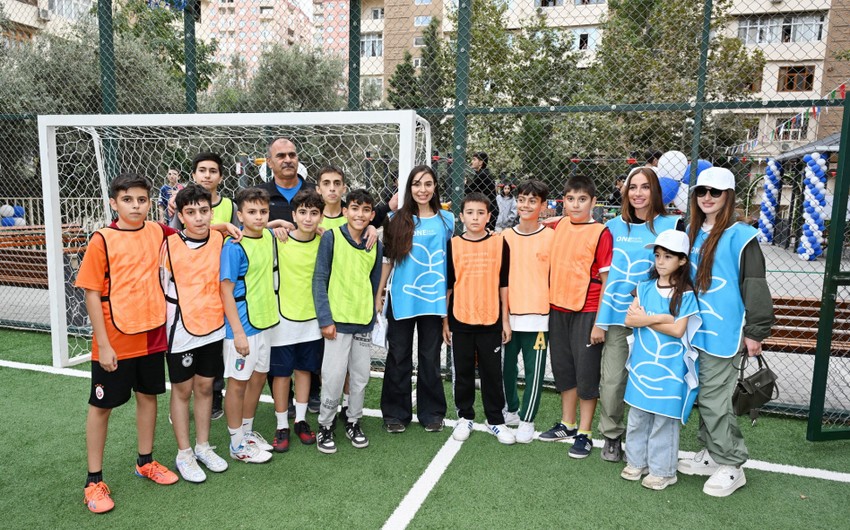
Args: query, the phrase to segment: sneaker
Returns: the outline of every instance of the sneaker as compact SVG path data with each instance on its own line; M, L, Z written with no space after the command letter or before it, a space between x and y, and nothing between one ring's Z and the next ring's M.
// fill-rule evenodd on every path
M492 425L485 421L485 427L489 433L497 437L497 440L501 443L507 445L511 445L515 443L516 439L513 431L504 424L498 425Z
M187 457L178 456L175 461L176 467L179 472L181 477L188 482L197 483L203 483L206 479L206 475L199 465L194 454Z
M95 483L89 483L84 489L84 502L89 510L93 513L106 513L114 508L114 503L110 496L110 491L107 485L103 481Z
M590 455L593 446L592 442L586 434L577 434L573 445L569 451L568 454L571 458L582 459Z
M406 426L402 423L397 420L388 420L384 422L384 430L389 433L394 434L402 433L406 431Z
M317 447L320 452L327 454L331 454L335 453L337 449L334 440L333 430L329 427L320 426L320 429L317 436Z
M693 458L689 459L682 459L678 461L677 471L686 475L712 476L717 471L720 466L714 461L707 449L703 449L695 454Z
M459 418L456 423L452 433L453 438L458 441L464 441L468 439L472 431L473 425L473 421L462 418Z
M443 419L439 419L425 424L424 428L426 432L441 432L444 427L444 423Z
M528 422L520 421L519 425L516 431L516 442L525 444L529 443L533 440L535 429L534 422Z
M345 424L345 432L347 437L355 448L366 448L369 444L368 439L362 431L359 422L349 422Z
M647 467L638 468L628 463L622 471L620 475L623 479L631 481L636 481L640 480L643 475L647 475L649 471Z
M299 438L302 444L307 445L313 445L316 441L316 437L315 433L311 430L310 426L307 422L302 420L302 421L295 423L294 428L295 433Z
M539 440L548 442L555 441L567 441L575 437L577 433L577 428L569 429L562 422L557 422L547 431L540 433Z
M221 418L224 414L223 407L223 397L221 392L213 392L213 400L211 418L212 420L216 420Z
M283 453L288 451L289 447L289 441L290 429L286 428L287 429L276 429L274 439L272 444L274 452Z
M645 477L641 483L642 486L653 490L660 491L671 485L675 484L677 482L677 478L675 475L671 477L661 477L650 474Z
M230 447L230 456L234 459L247 463L265 463L272 459L272 453L261 449L256 445L244 442L237 448Z
M228 463L214 451L215 446L210 446L208 443L203 446L197 445L195 447L195 455L197 460L211 471L215 473L220 473L228 469Z
M143 466L135 465L135 472L137 476L149 479L160 485L170 485L176 483L179 479L177 475L156 461L153 461Z
M211 420L217 420L224 416L224 412L222 408L216 408L214 407L211 414Z
M746 480L744 470L734 466L720 465L718 468L704 484L703 491L707 495L715 497L725 497L731 495L732 493L746 484Z
M315 414L319 412L320 408L321 402L320 396L316 395L314 396L310 396L308 400L308 404L307 408L308 412Z
M255 445L261 450L268 452L273 451L273 446L267 442L261 434L256 431L252 431L244 433L244 440L246 444L251 445Z
M504 421L505 419L505 425L515 427L519 425L521 420L517 412L503 411Z
M622 459L622 446L620 437L611 439L606 437L604 446L601 455L602 460L610 462L620 462Z

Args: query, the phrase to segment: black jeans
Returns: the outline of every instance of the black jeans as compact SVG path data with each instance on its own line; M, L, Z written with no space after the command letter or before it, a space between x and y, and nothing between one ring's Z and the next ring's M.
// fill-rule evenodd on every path
M491 425L499 425L504 424L503 410L505 403L502 369L501 331L489 332L452 332L452 354L454 375L453 384L455 403L459 417L469 420L475 419L474 403L475 397L475 373L476 359L481 382L481 395L486 418Z

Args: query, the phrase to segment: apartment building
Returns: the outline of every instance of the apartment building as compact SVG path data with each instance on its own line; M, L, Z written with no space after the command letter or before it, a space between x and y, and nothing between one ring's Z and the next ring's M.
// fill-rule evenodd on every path
M68 23L76 20L87 13L92 7L94 0L0 0L0 5L9 23L9 28L0 31L0 45L14 46L20 43L30 41L39 31L61 32L67 27Z

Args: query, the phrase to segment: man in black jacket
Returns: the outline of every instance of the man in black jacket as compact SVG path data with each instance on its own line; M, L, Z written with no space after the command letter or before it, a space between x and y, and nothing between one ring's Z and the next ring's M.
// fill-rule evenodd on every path
M467 180L464 191L465 195L474 192L479 192L484 194L491 202L491 209L496 209L496 186L488 168L488 155L484 152L477 152L472 155L471 164L474 174L471 180ZM495 215L491 215L487 228L491 231L495 229Z

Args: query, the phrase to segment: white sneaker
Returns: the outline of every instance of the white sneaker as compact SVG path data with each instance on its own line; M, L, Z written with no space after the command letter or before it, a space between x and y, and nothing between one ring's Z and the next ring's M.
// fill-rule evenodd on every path
M529 443L533 440L535 429L534 422L528 422L520 421L518 427L516 431L516 442L525 444Z
M200 467L197 462L195 455L183 456L178 454L175 462L178 470L183 479L189 482L196 483L200 483L206 481L206 474Z
M642 486L653 490L660 491L671 485L675 484L677 482L677 478L675 475L671 477L661 477L650 474L645 477L642 482Z
M237 448L230 447L230 456L237 460L248 463L265 463L272 459L272 453L261 449L256 445L247 443L243 441L243 443Z
M255 431L249 431L244 434L244 442L250 445L255 445L260 449L267 452L271 452L273 450L273 446L267 442L264 438L259 432Z
M711 476L706 482L703 488L703 492L709 496L718 497L725 497L731 495L732 493L746 484L745 474L743 469L733 466L721 465Z
M505 425L510 426L514 426L514 427L519 425L521 421L519 416L517 412L510 412L506 410L502 412L505 421Z
M464 441L468 439L472 431L473 425L473 421L462 418L459 418L457 421L452 433L453 438L458 441Z
M640 468L632 466L631 464L627 464L621 472L620 477L626 480L632 481L636 481L640 480L643 475L647 475L649 471L647 467Z
M211 472L219 473L225 471L228 467L228 463L214 452L215 447L207 443L203 445L195 445L195 455L198 461L208 468Z
M710 454L706 449L702 449L691 459L682 459L678 461L677 470L681 473L688 475L711 476L717 471L720 466L713 459Z
M516 439L513 431L504 424L500 425L492 425L485 421L485 426L490 433L495 436L500 443L507 445L511 445L515 443Z

